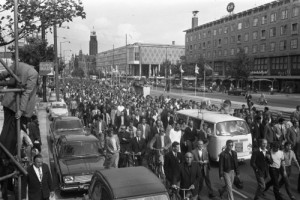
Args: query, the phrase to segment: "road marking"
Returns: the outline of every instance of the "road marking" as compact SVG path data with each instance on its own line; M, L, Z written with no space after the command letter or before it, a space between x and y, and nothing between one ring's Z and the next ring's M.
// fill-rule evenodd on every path
M242 197L246 199L248 199L248 197L234 189L231 190L236 193Z

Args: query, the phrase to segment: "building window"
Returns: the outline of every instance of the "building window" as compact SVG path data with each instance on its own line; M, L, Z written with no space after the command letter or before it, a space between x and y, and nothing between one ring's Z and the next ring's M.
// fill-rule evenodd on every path
M260 47L260 52L265 52L265 50L266 44L261 44Z
M297 39L293 39L292 41L291 39L291 49L297 49L298 47L298 40Z
M287 33L287 25L282 25L280 28L280 35L286 35Z
M282 40L281 42L280 40L280 50L286 50L287 46L287 41L286 40Z
M292 10L292 17L295 17L299 15L299 7L294 7Z
M258 71L267 70L267 59L265 58L257 58L259 59L255 59L254 62L254 71Z
M277 14L276 13L272 13L271 16L271 22L276 22L277 16Z
M208 41L207 44L207 48L210 48L211 46L211 41Z
M231 32L233 32L235 28L235 24L231 24L230 29L231 27Z
M219 47L222 43L221 44L221 39L218 39L218 45Z
M193 45L190 45L190 51L194 50L193 49Z
M214 41L214 47L218 46L217 45L217 42L219 41L215 40Z
M266 30L261 30L261 39L266 39Z
M300 56L292 56L291 62L292 68L293 69L298 69L299 72L300 68Z
M206 57L206 53L204 51L203 54L202 54L204 58Z
M240 43L241 41L241 35L238 35L237 38L237 42Z
M250 22L248 18L246 21L245 19L244 26L246 28L248 28L250 26Z
M233 43L235 42L235 36L231 36L230 42Z
M222 28L217 29L220 31L218 31L219 35L222 34Z
M288 61L287 57L275 57L277 58L272 58L270 59L270 63L271 69L279 70L282 69L287 69L288 64L287 60Z
M245 46L244 49L245 54L248 54L248 46Z
M217 30L213 30L213 35L216 36L217 34Z
M240 48L237 48L236 54L237 52L237 55L240 51Z
M198 45L198 49L201 49L202 47L200 42Z
M224 40L224 44L228 44L228 37L225 37Z
M207 48L206 47L206 43L204 41L202 47L203 45L203 49Z
M199 33L198 38L200 41L201 37L201 33Z
M228 27L226 25L224 28L224 33L227 34L228 32Z
M283 19L287 19L288 17L288 10L282 10L281 13L281 17L282 21Z
M227 56L227 49L225 49L224 52L224 56Z
M197 48L197 44L194 44L194 48L192 48L196 50Z
M220 49L218 52L218 56L222 56L222 51Z
M190 41L193 41L193 36L191 35L190 37Z
M210 58L211 57L211 53L210 50L207 54L207 57Z
M275 51L275 47L276 43L275 42L271 42L270 45L270 50L271 52Z
M246 43L249 39L249 34L247 32L244 37L244 41L246 41Z
M208 37L211 37L211 30L209 30L207 34Z
M293 23L292 26L292 30L291 28L292 34L297 34L298 32L298 23Z
M256 40L257 38L258 32L256 31L254 32L253 33L253 40Z
M232 47L231 52L231 56L235 55L234 54L234 49Z
M262 25L266 24L267 20L267 15L263 16L262 15L262 19L261 23Z
M257 53L257 45L253 45L252 50L253 55L254 54Z
M253 26L257 26L258 22L258 18L254 18L253 21Z
M241 30L242 28L242 22L239 22L238 25L238 30Z
M276 35L276 27L274 27L270 29L270 37L275 37Z

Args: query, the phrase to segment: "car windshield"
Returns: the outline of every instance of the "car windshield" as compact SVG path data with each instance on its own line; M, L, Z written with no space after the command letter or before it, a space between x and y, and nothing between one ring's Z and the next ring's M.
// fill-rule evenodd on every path
M91 142L77 141L79 142L74 142L63 145L60 152L60 156L63 157L76 157L92 155L98 155L99 153L98 148L99 150L99 147L98 142Z
M168 200L169 198L165 195L157 195L155 196L150 196L144 197L134 198L130 198L130 200Z
M216 134L219 136L229 136L244 135L249 134L249 128L246 122L241 120L236 120L238 121L230 121L220 122L216 124Z
M67 130L78 129L82 128L82 122L81 124L80 120L75 120L65 121L61 120L63 121L56 121L55 124L55 130Z
M66 108L66 104L54 104L53 103L52 108Z

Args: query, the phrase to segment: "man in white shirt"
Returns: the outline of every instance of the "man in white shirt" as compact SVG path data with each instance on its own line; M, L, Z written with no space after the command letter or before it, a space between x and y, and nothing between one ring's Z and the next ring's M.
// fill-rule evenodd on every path
M182 133L181 128L180 130L180 125L177 123L176 122L174 128L171 129L170 132L169 136L172 143L176 141L177 142L180 144ZM181 152L180 150L180 146L179 148L179 152Z
M119 139L117 135L114 135L114 133L113 129L112 129L108 131L108 136L106 140L107 154L106 160L105 163L105 167L108 168L115 167L113 168L118 168L119 159L120 145Z
M269 172L271 179L266 185L266 187L265 191L268 190L269 187L273 185L273 189L274 195L276 200L283 200L283 198L280 192L279 191L279 178L280 174L285 177L287 176L284 159L284 156L283 151L279 150L280 144L279 142L273 142L272 147L270 154L271 155L267 155L267 157L270 157L271 163L269 167ZM282 167L283 169L283 173L282 175L280 168Z

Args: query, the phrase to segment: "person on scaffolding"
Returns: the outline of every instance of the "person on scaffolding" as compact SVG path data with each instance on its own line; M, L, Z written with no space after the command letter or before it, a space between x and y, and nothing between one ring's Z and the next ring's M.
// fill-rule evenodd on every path
M20 80L22 85L24 89L20 96L20 102L19 106L20 110L16 110L16 93L12 92L5 93L2 102L4 113L4 120L2 130L0 137L0 141L3 146L13 155L17 155L17 138L16 119L20 119L20 123L27 126L27 119L32 117L35 106L36 100L35 100L37 88L38 72L34 68L34 66L21 62L20 62L16 72L15 73ZM0 73L0 80L4 80L12 75L8 71L4 71ZM2 150L0 150L0 158L6 158L6 156ZM15 65L14 63L11 68L14 72ZM13 87L8 87L9 90Z

